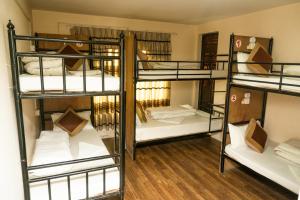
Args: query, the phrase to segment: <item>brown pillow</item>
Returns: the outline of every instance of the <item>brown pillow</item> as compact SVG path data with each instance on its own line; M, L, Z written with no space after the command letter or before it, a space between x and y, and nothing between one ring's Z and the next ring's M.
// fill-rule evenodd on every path
M142 52L143 51L138 50L138 56L140 60L144 61L148 61L148 59L147 55ZM152 66L147 62L141 62L143 67L143 69L152 69Z
M56 125L65 131L69 133L69 135L73 136L80 132L88 122L87 120L80 117L72 108L68 108L66 112L59 118L54 122Z
M251 119L247 128L246 133L246 144L254 150L260 153L261 153L265 150L264 149L267 139L267 134L264 130L264 129L259 126L261 125L258 125L255 119Z
M66 66L69 70L74 71L76 70L82 65L83 61L82 59L76 58L64 58L64 62ZM78 51L76 47L72 45L68 44L65 44L58 52L58 53L63 54L69 54L78 55L82 55L80 51Z
M145 109L144 111L142 104L141 106L140 102L136 102L136 112L140 121L143 123L147 122L146 114L145 113Z
M271 63L273 60L271 56L269 54L264 48L263 46L258 43L257 42L254 48L251 52L247 61L248 62L252 62ZM264 74L268 74L270 70L271 66L270 64L247 64L248 67L250 71L251 71L254 73Z

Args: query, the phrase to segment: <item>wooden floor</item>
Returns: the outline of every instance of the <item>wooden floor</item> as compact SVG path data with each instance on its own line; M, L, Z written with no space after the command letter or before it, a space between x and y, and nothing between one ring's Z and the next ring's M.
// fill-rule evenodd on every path
M125 200L186 200L241 200L290 200L297 199L296 195L268 180L251 172L245 168L235 164L226 159L226 170L224 175L219 174L218 169L220 145L216 140L209 138L201 138L170 143L139 148L137 152L137 157L136 161L132 161L127 154L126 161Z

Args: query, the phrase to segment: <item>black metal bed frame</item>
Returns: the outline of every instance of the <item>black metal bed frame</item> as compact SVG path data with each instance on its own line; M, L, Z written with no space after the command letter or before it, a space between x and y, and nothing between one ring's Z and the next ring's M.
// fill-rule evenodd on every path
M261 115L259 119L263 128L264 125L267 100L267 96L269 92L287 95L296 96L300 96L300 90L298 91L285 90L281 87L286 86L293 86L300 89L300 85L300 84L289 84L283 82L284 78L299 78L300 81L300 76L294 75L288 75L284 74L284 67L296 65L300 65L300 63L293 63L273 62L269 63L253 62L239 62L236 60L234 60L234 56L238 53L234 49L235 35L231 34L230 38L229 61L226 97L224 119L223 132L220 155L220 163L219 167L220 173L224 173L225 167L225 159L227 158L247 168L249 167L245 166L238 161L230 157L225 151L226 144L228 131L228 120L230 108L229 104L230 102L230 92L232 87L238 88L242 88L254 90L263 92L262 106L263 104ZM268 76L275 77L279 77L279 82L273 82L236 78L232 75L236 74L253 75L258 76L266 74L249 73L233 72L233 66L236 64L267 64L271 65L271 72L276 74L268 74ZM278 88L273 88L258 86L252 86L245 84L239 83L235 83L234 80L242 81L247 82L261 83L278 86ZM270 55L272 54L273 38L269 38L269 44L268 51ZM274 69L274 66L279 66L280 70ZM240 122L243 123L248 123L246 122Z
M71 192L70 177L79 174L85 175L86 181L86 199L101 199L116 196L123 200L124 196L124 185L125 163L125 111L125 98L126 94L124 86L124 81L125 68L124 61L125 57L124 52L124 35L122 32L118 41L114 42L91 40L77 40L69 39L49 38L34 36L28 36L16 35L14 26L10 20L7 25L11 63L13 85L19 142L22 173L23 177L24 197L26 200L30 200L30 184L42 181L47 181L48 189L48 196L51 200L51 180L63 177L67 178L68 188L68 196L71 200ZM114 148L114 154L73 160L46 164L34 166L28 166L27 159L23 116L22 103L22 99L35 99L40 101L41 130L45 129L44 118L43 99L50 98L76 97L83 96L102 96L104 95L120 96L120 108L118 112L120 113L119 132L115 126L115 137L119 136L119 149L117 153ZM44 87L43 62L43 57L70 58L75 58L84 59L83 64L83 91L77 92L69 92L66 88L66 67L63 60L62 68L63 88L62 92L47 92ZM102 83L102 90L95 92L86 91L86 66L85 59L98 59L102 61L112 59L120 59L120 88L116 91L106 91L104 84L105 73L103 64L101 67ZM40 41L70 43L80 43L89 45L89 55L49 54L41 52L33 53L17 51L17 41L25 41L33 42L36 44ZM20 87L19 76L21 72L21 57L39 57L41 89L40 92L21 92ZM29 171L39 169L85 162L106 159L113 158L116 163L109 165L74 171L36 178L29 178ZM103 193L95 197L89 197L89 173L97 171L103 172ZM106 169L119 168L119 175L120 186L118 190L112 192L106 191ZM119 56L97 56L92 54L92 45L116 45L119 49Z
M137 39L136 34L134 37L134 113L136 113L136 91L138 82L157 81L186 81L209 80L226 80L226 77L213 77L212 75L213 69L214 64L217 70L224 70L229 60L219 60L214 63L209 63L208 69L202 71L209 71L209 73L203 73L195 74L197 73L189 74L187 73L183 74L179 74L179 70L199 70L201 69L189 69L185 68L185 69L180 68L180 63L186 63L199 64L199 66L205 64L201 61L169 61L141 60L137 60L138 50L138 42L172 42L168 40L165 41L161 40L153 40ZM223 119L224 113L216 110L214 110L214 106L219 108L224 109L224 104L209 104L210 111L209 124L209 130L205 132L196 133L185 136L179 136L168 138L164 138L147 141L137 142L136 139L136 115L134 115L134 131L133 152L132 159L135 160L136 156L136 148L156 144L158 144L175 141L199 137L208 136L212 133L214 133L222 131L223 127L219 130L211 130L211 126L212 120L216 120ZM151 76L161 77L166 76L172 76L176 75L176 79L167 79L163 78L159 79L155 78L156 79L141 79L139 75L140 70L145 70L143 71L152 70L156 70L158 71L167 69L140 69L139 64L140 63L145 63L147 62L149 63L154 62L160 62L177 63L177 67L173 69L168 69L166 70L176 71L176 74L172 73L173 74L156 74ZM206 76L203 78L180 78L181 75ZM224 58L229 56L225 54L216 55ZM214 93L216 92L220 93L224 93L227 91L217 91L213 89ZM164 54L155 54L158 55L166 55ZM212 94L210 98L214 98ZM213 115L218 115L214 117ZM221 67L218 65L221 64Z

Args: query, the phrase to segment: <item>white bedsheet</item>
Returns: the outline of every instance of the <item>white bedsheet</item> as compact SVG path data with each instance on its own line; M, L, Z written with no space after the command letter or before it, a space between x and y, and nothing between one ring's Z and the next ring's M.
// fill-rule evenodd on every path
M147 123L143 123L136 127L136 141L138 142L155 140L156 139L169 138L179 136L189 135L203 132L207 132L209 129L209 116L201 115L197 115L185 117L181 124L177 124L165 123L158 120L148 120ZM222 119L213 119L211 125L211 130L220 130L222 127Z
M295 193L299 193L300 183L297 179L297 177L293 175L289 168L290 165L294 165L292 163L287 161L280 157L275 155L273 148L277 145L269 141L262 154L256 152L250 149L246 146L236 148L232 148L231 144L227 145L224 151L232 158L256 172L283 186L284 187Z
M40 75L21 74L20 77L20 90L24 92L41 91L41 84ZM45 90L50 91L63 91L63 76L44 76L44 86ZM67 75L66 78L66 90L72 92L76 92L83 91L83 76ZM86 90L90 92L102 91L102 79L101 75L97 75L93 76L86 76ZM104 83L106 91L112 91L119 90L119 84L120 86L119 78L115 77L105 74L105 81Z
M234 83L242 85L246 85L254 87L258 87L274 89L279 89L280 78L278 77L271 76L265 77L266 76L247 75L237 74L233 76L233 84ZM298 86L294 86L282 85L282 90L289 91L300 92L300 78L283 78L282 83L289 84L293 84ZM273 82L278 84L254 82L252 81L260 81ZM235 79L244 79L249 80L251 81L234 80Z
M101 139L100 133L93 129L89 129L91 130L86 130L73 137L70 138L70 144L71 152L74 158L79 158L79 153L89 149L82 150L84 149L78 150L80 145L82 148L81 142L89 145L98 147L97 152L101 152L101 155L108 155L109 153L105 145ZM86 181L85 174L78 175L70 176L71 184L71 195L72 199L84 199L86 195ZM60 178L58 179L53 179L51 182L51 192L53 200L61 200L68 199L68 193L67 178ZM96 171L89 173L89 195L90 197L102 194L103 192L103 172ZM119 172L117 168L106 169L106 193L117 191L119 188ZM31 195L31 199L34 200L48 199L48 190L47 181L32 183L30 186ZM95 165L100 166L106 165L114 163L113 159L109 158L101 161L93 161L92 165L87 162L86 164L80 163L72 165L72 171L81 169L85 168L89 168L89 166L95 167Z
M226 78L227 76L227 70L212 70L212 74L210 77L210 70L185 70L179 69L178 72L178 78L181 79L188 79L215 78ZM139 70L139 79L147 80L164 79L177 79L177 70Z

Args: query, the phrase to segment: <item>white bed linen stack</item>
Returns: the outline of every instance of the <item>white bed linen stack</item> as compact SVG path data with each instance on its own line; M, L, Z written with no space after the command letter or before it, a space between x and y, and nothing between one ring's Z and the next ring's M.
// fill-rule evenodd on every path
M42 60L43 68L43 73L45 76L52 75L62 75L62 58L45 57L44 56ZM24 69L25 69L27 73L34 75L39 75L40 73L40 65L39 58L37 57L24 57L23 56L22 61L25 65L24 64ZM53 52L47 52L51 54L52 53L53 55Z
M196 115L197 110L192 107L193 106L187 105L182 105L178 106L173 106L159 107L147 108L146 111L147 117L151 119L158 120L162 120L176 118L175 122L179 120L180 122L180 118L190 116Z
M279 156L284 158L300 166L300 139L291 139L287 141L280 144L276 147L274 149L275 153Z

